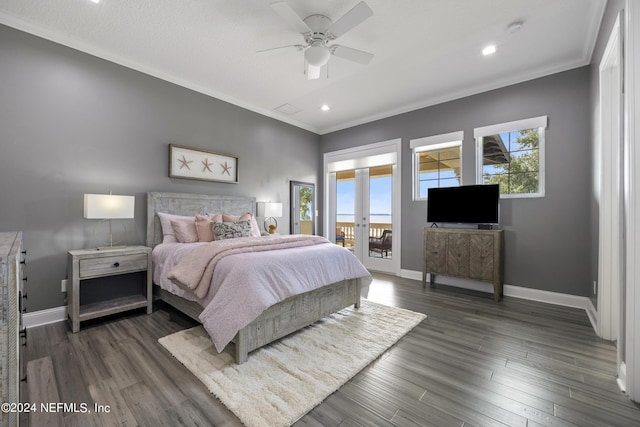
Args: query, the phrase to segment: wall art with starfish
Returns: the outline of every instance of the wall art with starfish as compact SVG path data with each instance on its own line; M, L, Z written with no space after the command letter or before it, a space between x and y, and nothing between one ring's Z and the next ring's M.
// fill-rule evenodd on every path
M169 147L169 176L175 178L180 178L237 183L238 181L238 157L224 154L196 149L170 144Z

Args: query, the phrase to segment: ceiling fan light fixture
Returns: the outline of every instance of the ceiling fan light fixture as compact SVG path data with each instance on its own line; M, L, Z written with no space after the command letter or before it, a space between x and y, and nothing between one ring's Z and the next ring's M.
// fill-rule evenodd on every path
M321 45L313 45L306 50L304 55L307 62L311 65L316 67L320 67L324 65L328 62L331 55L330 51L325 47Z
M327 71L327 65L332 55L351 61L366 65L371 61L373 55L366 52L340 45L329 46L329 43L351 30L373 15L373 10L361 0L350 10L335 21L322 14L313 13L303 18L289 6L287 0L280 0L276 1L270 0L270 8L303 37L305 43L300 45L292 45L299 50L304 50L305 72L308 80L318 79L322 70ZM261 50L260 53L275 50L279 48ZM289 45L283 47L293 47Z

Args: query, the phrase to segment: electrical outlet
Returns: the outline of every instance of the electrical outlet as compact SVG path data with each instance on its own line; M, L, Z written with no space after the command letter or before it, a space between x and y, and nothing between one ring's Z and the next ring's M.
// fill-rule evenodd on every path
M594 279L593 284L593 295L597 295L597 283Z
M62 279L61 282L61 292L65 292L67 291L67 287L68 279Z

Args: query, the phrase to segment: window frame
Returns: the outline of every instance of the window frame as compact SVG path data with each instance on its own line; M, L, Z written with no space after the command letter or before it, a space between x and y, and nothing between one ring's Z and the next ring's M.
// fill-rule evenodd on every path
M484 184L483 171L483 161L484 157L483 148L483 137L504 133L515 132L530 129L538 129L538 159L539 163L538 172L538 191L535 193L500 193L500 198L539 198L545 196L545 132L548 121L548 116L537 117L520 120L476 128L474 130L474 137L476 144L476 184Z
M448 133L414 139L410 140L410 147L412 151L412 195L414 201L426 201L428 196L420 197L420 180L419 153L426 151L433 151L447 148L458 147L460 151L460 185L463 185L463 153L462 146L464 138L464 131L457 131Z

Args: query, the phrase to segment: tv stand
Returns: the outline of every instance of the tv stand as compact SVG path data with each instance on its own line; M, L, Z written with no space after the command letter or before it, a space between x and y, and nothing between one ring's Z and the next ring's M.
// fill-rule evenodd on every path
M502 297L503 283L503 230L483 230L448 228L434 228L424 227L424 250L423 287L426 287L426 277L429 273L430 281L430 286L434 286L434 276L438 274L454 277L479 281L493 284L495 301L499 301Z

